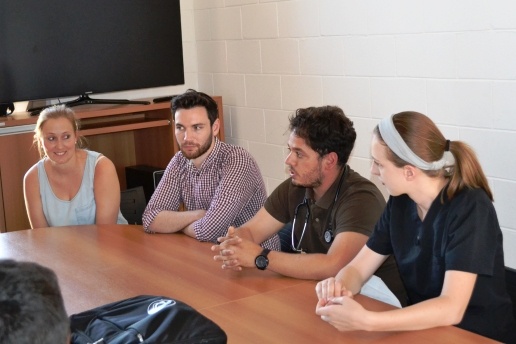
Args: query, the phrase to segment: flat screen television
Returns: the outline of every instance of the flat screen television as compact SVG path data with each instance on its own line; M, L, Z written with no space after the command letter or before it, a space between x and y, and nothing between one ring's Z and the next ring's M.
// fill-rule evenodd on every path
M180 9L179 0L0 0L0 102L14 102L79 97L78 101L89 99L89 95L184 84L184 75Z

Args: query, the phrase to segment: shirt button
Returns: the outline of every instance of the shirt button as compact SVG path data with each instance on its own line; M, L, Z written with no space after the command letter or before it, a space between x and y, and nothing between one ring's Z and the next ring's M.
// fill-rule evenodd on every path
M318 223L319 222L319 218L317 218L314 220Z

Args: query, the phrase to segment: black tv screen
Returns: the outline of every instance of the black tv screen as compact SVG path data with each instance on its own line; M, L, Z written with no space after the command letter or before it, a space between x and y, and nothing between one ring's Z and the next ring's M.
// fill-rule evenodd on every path
M58 98L184 84L182 42L179 0L0 0L0 102L12 102Z

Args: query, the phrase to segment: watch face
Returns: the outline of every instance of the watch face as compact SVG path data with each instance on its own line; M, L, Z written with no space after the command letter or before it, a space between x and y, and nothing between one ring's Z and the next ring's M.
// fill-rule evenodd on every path
M264 256L261 255L256 258L255 263L258 269L264 270L268 265L268 259Z

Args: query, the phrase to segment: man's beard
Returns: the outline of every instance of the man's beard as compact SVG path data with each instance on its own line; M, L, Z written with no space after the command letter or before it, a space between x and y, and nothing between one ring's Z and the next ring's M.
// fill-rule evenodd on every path
M184 156L188 159L195 159L199 157L208 151L210 147L213 140L213 135L211 132L210 135L208 139L201 145L196 145L199 146L197 150L191 153L185 152L181 146L181 151L183 155Z
M308 188L314 188L319 187L322 183L321 163L317 167L311 170L303 176L304 178L302 179L308 179L308 181L304 183L299 183L293 180L292 179L292 184L303 187Z

